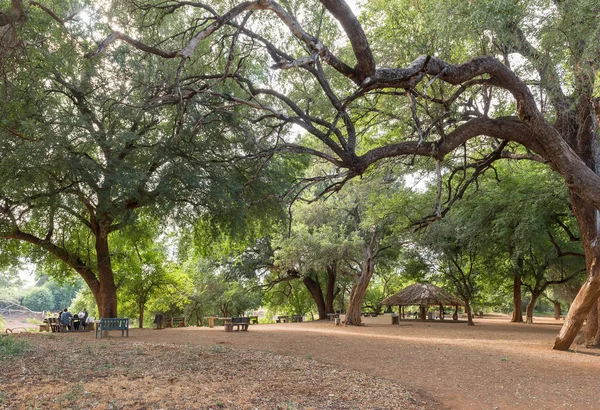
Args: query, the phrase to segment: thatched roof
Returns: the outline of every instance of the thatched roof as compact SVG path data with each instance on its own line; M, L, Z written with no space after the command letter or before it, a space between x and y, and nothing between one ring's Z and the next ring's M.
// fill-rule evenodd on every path
M382 305L395 306L406 306L415 305L424 306L431 305L460 306L464 306L464 302L443 289L428 283L416 283L387 298L382 301Z

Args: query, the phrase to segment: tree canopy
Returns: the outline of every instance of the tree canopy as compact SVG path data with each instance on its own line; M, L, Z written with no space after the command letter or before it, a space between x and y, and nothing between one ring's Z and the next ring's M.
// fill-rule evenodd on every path
M431 214L423 220L425 226L446 216L454 204L501 158L526 159L543 163L561 176L569 190L571 208L577 220L586 259L588 277L572 306L554 348L568 349L589 312L595 311L600 291L600 275L597 271L600 195L598 169L599 67L599 6L597 1L412 1L406 0L370 2L358 18L345 1L293 1L255 0L232 4L228 2L132 1L112 2L101 8L92 3L67 2L54 9L32 5L25 8L17 0L2 24L11 32L1 50L13 50L17 38L29 53L2 52L19 63L6 73L2 91L12 102L3 119L3 169L17 163L23 168L1 185L5 237L40 243L65 262L73 258L55 248L53 223L34 217L42 203L54 203L57 211L43 213L56 219L85 218L96 238L97 271L110 277L107 236L131 216L131 212L165 196L157 195L163 188L177 199L190 200L202 209L229 202L232 192L218 184L224 173L245 188L277 153L305 153L333 165L333 172L306 179L290 188L287 194L329 179L321 195L337 192L351 178L363 176L380 163L401 162L418 169L429 168L438 182ZM85 273L81 257L75 263L93 291L95 272ZM46 172L33 172L34 165L23 160L33 152ZM85 11L90 18L74 20L69 13L75 6ZM99 282L99 295L113 294L110 280ZM58 201L48 194L57 191L71 195ZM200 201L224 192L223 201ZM594 334L598 331L598 319L588 321ZM73 227L68 238L84 235ZM41 79L28 86L31 76ZM105 307L112 314L117 305ZM64 165L77 164L76 171Z

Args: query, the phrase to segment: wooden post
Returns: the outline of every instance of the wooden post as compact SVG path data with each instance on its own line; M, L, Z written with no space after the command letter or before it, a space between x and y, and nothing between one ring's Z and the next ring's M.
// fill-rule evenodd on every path
M453 319L454 321L458 321L458 305L456 305L455 308L455 310L453 314Z
M425 321L426 319L426 307L424 306L420 306L420 319L421 321Z

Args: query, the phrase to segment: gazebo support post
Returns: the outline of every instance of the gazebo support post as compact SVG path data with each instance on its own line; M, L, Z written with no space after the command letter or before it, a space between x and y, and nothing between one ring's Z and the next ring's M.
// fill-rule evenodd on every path
M455 310L453 314L453 319L454 321L458 321L458 305L456 305L455 308Z
M420 320L422 321L426 321L426 307L421 305L420 308Z
M440 310L440 314L439 316L440 320L444 320L444 313L443 306L441 303L439 306Z

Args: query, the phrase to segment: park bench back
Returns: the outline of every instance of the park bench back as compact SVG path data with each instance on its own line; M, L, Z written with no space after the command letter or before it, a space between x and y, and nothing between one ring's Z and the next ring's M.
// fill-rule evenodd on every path
M101 318L99 324L96 329L96 338L98 337L98 333L100 333L100 338L102 338L102 332L104 331L117 330L121 330L122 334L122 338L124 336L124 332L126 332L128 338L129 318Z
M166 326L169 327L186 327L186 321L185 317L171 317L171 318L167 320Z

